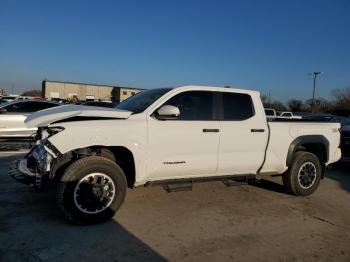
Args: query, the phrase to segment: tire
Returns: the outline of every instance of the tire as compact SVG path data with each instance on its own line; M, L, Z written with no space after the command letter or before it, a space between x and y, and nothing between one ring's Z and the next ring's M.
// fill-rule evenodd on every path
M67 168L58 185L56 197L58 205L64 213L66 219L72 222L83 224L99 223L111 218L119 208L125 199L127 187L127 181L124 173L120 167L114 162L101 156L93 156L80 159L74 162Z
M307 152L296 152L293 162L291 166L287 172L282 176L284 186L287 192L294 195L304 196L311 195L317 188L320 182L322 175L322 167L320 161L317 156L311 153Z

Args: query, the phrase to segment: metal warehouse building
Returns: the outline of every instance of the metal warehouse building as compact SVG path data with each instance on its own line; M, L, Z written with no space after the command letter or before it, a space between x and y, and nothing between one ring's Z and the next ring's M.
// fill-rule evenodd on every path
M118 102L118 103L139 92L144 90L144 89L124 87L104 85L81 83L66 82L58 81L54 81L44 80L42 83L42 93L43 97L50 99L63 99L63 100L75 98L82 101L87 100L111 101Z

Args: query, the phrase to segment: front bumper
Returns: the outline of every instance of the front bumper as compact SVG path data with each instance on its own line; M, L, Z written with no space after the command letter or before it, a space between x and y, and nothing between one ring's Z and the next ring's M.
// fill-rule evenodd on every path
M9 173L13 178L19 182L32 186L36 188L41 189L43 184L43 180L47 174L49 174L51 166L51 163L53 159L53 155L49 151L43 141L40 142L26 155L24 159L19 159L15 161L10 164Z
M37 174L31 172L27 167L27 159L17 159L17 160L11 163L9 167L9 175L13 178L19 182L29 185L33 187L36 187L40 188L41 186L41 176Z

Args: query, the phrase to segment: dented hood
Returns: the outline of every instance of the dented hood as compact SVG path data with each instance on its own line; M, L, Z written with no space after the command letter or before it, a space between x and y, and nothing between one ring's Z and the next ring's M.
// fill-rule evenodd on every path
M98 107L91 106L69 105L64 105L39 111L34 113L30 115L26 118L25 123L27 127L37 127L46 126L54 122L74 117L91 117L104 118L127 119L133 112L110 108Z

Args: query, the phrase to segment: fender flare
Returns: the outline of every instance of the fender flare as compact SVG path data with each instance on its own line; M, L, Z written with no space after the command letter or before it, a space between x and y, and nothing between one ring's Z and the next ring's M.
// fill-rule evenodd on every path
M322 144L325 148L326 149L325 162L328 162L329 154L329 142L325 136L321 135L306 135L304 136L300 136L293 140L289 147L286 161L286 165L289 167L292 163L294 156L295 153L298 147L303 144Z

